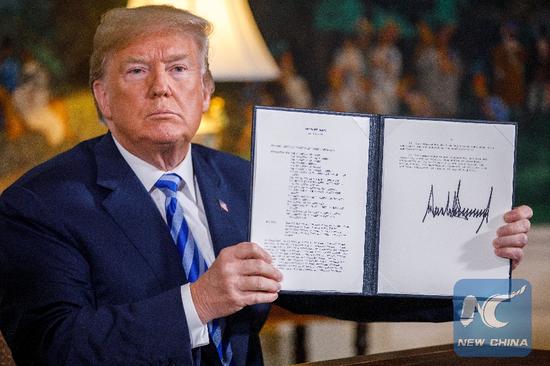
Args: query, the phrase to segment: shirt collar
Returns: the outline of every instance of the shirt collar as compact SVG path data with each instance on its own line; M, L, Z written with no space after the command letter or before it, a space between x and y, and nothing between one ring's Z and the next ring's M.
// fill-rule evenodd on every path
M152 191L155 184L162 175L168 173L176 173L182 178L185 183L185 189L190 195L195 203L196 201L196 197L194 181L194 174L192 160L192 149L190 144L188 152L182 162L172 170L167 172L159 169L134 155L124 148L113 135L113 139L117 148L130 167L144 186L148 192Z

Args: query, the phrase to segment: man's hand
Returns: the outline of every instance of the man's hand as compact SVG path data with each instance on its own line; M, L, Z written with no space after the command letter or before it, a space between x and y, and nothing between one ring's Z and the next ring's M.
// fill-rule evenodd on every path
M528 242L528 238L527 234L531 225L529 220L534 213L530 207L523 205L508 212L504 215L505 225L501 226L497 231L497 238L493 240L493 243L495 254L501 257L512 259L512 269L515 269L523 258L523 249Z
M233 314L247 305L272 302L277 299L282 275L272 264L272 258L265 250L256 244L245 242L223 249L207 271L195 282L190 285L191 296L199 317L204 324L213 319Z

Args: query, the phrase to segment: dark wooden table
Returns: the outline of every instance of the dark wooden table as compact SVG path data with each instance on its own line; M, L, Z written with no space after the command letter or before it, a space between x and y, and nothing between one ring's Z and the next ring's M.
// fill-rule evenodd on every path
M427 365L456 366L487 365L491 366L532 365L550 365L550 350L532 350L530 354L526 357L504 358L466 358L457 356L454 352L453 345L441 345L436 346L385 353L316 362L306 363L299 365L320 366L353 366L366 365L370 366L393 365L409 365L420 366Z

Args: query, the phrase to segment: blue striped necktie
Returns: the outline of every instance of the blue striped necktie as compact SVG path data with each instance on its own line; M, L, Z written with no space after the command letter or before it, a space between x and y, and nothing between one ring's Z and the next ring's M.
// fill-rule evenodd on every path
M156 182L155 187L161 190L166 195L165 206L167 223L172 237L181 256L182 264L189 283L195 282L208 268L208 267L195 241L184 217L183 210L177 199L176 194L183 182L181 177L174 173L169 173L164 175ZM227 335L223 334L224 324L224 318L215 319L208 323L209 334L223 366L227 366L232 365L232 350Z

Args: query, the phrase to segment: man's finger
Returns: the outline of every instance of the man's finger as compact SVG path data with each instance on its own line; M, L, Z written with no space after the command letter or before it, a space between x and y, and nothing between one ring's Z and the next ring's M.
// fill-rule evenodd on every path
M512 259L512 261L518 263L522 260L523 256L523 250L520 248L506 247L504 248L495 248L495 254L500 257Z
M533 212L531 208L529 206L523 205L518 207L517 207L510 211L505 214L504 217L505 222L510 223L523 219L529 219L533 216Z
M246 294L244 298L245 303L248 305L260 304L265 303L271 303L275 301L278 297L278 293L276 292L251 292L247 294Z
M493 240L493 246L496 248L512 247L523 248L528 242L528 237L526 233L521 233L513 235L500 237Z
M278 281L282 281L282 273L278 270L271 264L264 261L260 259L247 259L240 262L239 267L240 265L239 271L241 275L246 275L248 276L253 275L266 277Z
M239 278L239 282L238 286L240 291L249 292L266 292L271 293L278 292L281 287L279 282L264 277L258 276L243 276Z
M270 254L264 249L255 243L248 242L244 242L236 245L227 249L233 248L235 256L240 259L262 259L268 263L272 263L272 258Z
M518 234L519 233L527 233L529 230L531 225L529 219L521 219L521 220L509 223L500 227L497 231L497 236L500 237Z

